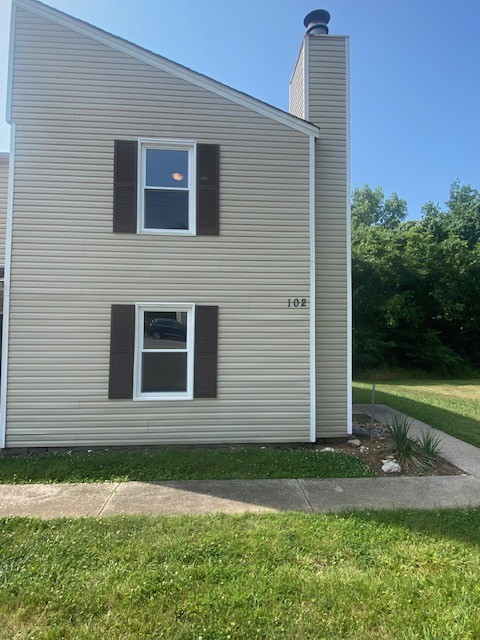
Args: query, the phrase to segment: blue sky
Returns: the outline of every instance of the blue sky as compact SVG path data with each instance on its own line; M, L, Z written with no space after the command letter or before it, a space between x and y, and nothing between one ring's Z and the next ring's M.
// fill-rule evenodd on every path
M447 199L450 183L457 178L480 189L480 1L460 0L455 4L448 0L327 0L319 3L308 0L244 0L240 3L227 0L48 0L50 5L163 55L283 109L288 109L288 84L304 32L303 17L314 8L325 8L331 12L330 33L349 34L351 40L352 186L381 185L387 193L395 192L407 199L410 217L419 217L421 205L430 200L442 203ZM5 104L10 0L0 0L0 104ZM0 150L9 150L9 130L2 117L0 124Z

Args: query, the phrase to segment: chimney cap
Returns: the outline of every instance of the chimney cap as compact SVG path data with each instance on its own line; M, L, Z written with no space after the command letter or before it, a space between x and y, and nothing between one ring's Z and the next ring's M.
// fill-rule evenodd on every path
M330 20L330 15L328 11L322 9L318 9L311 12L305 17L304 21L304 25L307 29L307 34L324 35L328 34L329 30L327 25Z

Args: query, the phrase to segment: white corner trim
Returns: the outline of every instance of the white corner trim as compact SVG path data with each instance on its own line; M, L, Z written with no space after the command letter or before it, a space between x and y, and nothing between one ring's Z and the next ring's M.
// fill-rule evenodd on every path
M307 121L310 117L310 36L306 35L304 39L305 44L304 47L303 69L304 81L304 117Z
M352 307L353 303L352 296L352 269L351 246L351 127L350 120L351 116L350 111L350 43L349 38L345 38L346 74L346 117L347 121L346 136L346 147L347 151L346 166L346 189L347 193L346 210L346 234L347 250L346 254L347 266L347 373L347 433L352 435L352 415L353 351L353 314Z
M310 235L310 442L316 442L316 345L315 330L316 308L316 260L315 223L315 178L316 174L315 167L315 137L310 135L309 148L309 197L310 215L309 217L310 227L309 231Z
M11 8L10 31L8 66L8 68L6 98L6 122L11 124L11 107L13 83L14 46L15 25L16 13L16 7L15 3L12 3Z
M7 397L8 367L9 343L10 292L11 255L12 247L13 209L14 185L15 155L16 128L15 124L11 124L11 131L9 165L7 211L6 230L5 253L4 294L3 326L2 333L2 370L0 390L0 449L5 448L6 439Z
M307 135L319 135L318 127L270 105L201 74L178 64L159 55L144 49L119 37L104 31L94 26L33 0L13 0L13 5L23 8L55 22L144 62L231 101Z

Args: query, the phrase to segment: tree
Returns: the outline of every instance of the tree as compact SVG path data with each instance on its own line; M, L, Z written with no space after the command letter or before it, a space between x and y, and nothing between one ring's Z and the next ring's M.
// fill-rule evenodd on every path
M432 202L422 208L423 216L420 221L405 221L407 203L395 194L386 199L381 188L364 187L353 191L352 212L352 253L354 321L354 362L356 370L381 366L415 367L445 375L458 373L470 366L480 367L480 196L477 190L456 181L452 185L445 211Z
M354 222L362 224L366 226L370 226L379 224L388 228L396 228L401 222L405 220L407 213L407 202L394 193L386 200L384 194L382 187L371 188L366 184L363 188L354 188L352 199L352 218Z

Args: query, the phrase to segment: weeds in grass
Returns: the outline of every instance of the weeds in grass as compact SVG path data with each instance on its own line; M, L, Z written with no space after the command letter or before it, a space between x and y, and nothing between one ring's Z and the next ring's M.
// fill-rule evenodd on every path
M435 464L441 449L441 439L431 431L425 431L418 437L410 437L410 431L411 423L408 418L394 416L392 420L386 424L387 429L393 441L393 445L390 451L398 460L399 464L407 469L414 469L420 472L424 472L436 465Z
M253 640L387 640L474 640L479 638L479 588L478 584L480 509L348 512L343 514L287 513L191 516L80 518L49 520L25 518L0 518L0 638L14 640L150 640L156 639Z
M146 481L220 479L291 478L372 477L376 474L364 462L355 456L338 453L321 453L309 448L240 447L184 449L180 448L79 452L10 456L0 456L0 483L30 483L126 481Z

